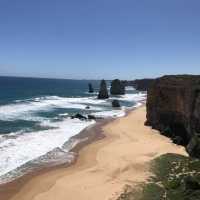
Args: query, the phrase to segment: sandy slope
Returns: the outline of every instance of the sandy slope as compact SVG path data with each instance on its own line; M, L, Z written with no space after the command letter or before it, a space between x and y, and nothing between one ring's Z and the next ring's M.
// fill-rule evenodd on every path
M116 120L103 127L106 138L88 145L81 150L79 158L75 165L65 169L57 169L32 178L21 190L21 191L12 198L12 200L28 200L32 199L37 200L106 200L115 199L122 190L125 184L135 184L140 181L145 181L150 174L148 173L149 161L157 156L168 152L172 152L186 155L183 147L177 146L171 143L169 139L162 136L156 131L144 126L145 116L146 112L144 106L136 110L131 112L128 116Z

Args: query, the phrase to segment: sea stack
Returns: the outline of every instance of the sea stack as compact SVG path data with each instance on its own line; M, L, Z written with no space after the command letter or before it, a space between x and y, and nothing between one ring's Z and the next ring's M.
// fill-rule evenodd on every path
M87 92L92 93L94 92L94 91L93 87L91 83L88 84L89 91Z
M125 86L122 81L118 80L120 79L116 79L112 81L111 86L110 93L113 95L124 95L125 93Z
M105 99L109 98L107 87L107 85L105 80L102 80L100 84L100 88L98 96L98 99Z
M199 137L200 133L200 76L184 75L176 75L172 76L165 76L154 80L147 93L147 118L146 125L150 125L153 128L159 130L163 134L171 138L176 143L184 145L191 156L200 158L200 141Z

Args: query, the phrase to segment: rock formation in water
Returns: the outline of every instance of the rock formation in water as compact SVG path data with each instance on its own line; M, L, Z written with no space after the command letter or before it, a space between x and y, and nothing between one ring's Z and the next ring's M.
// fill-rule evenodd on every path
M86 106L85 109L90 109L90 106Z
M200 131L200 76L184 75L176 75L172 76L166 76L156 79L148 90L147 97L147 118L146 125L152 126L152 128L159 130L163 134L171 138L176 143L180 144L185 145L187 150L190 155L196 157L200 157L200 141L199 137Z
M125 85L118 79L116 79L111 82L111 86L110 93L113 95L124 95L125 93Z
M82 120L88 120L86 119L88 118L83 115L79 113L76 114L72 116L71 115L71 119L77 119L75 118Z
M88 84L89 89L89 93L93 93L94 91L93 87L91 83Z
M89 120L96 120L96 117L93 115L89 114L88 117Z
M98 96L98 99L105 99L109 98L107 87L107 85L105 80L102 80L100 84L100 88Z
M113 100L112 103L112 107L119 108L120 106L120 104L118 100Z

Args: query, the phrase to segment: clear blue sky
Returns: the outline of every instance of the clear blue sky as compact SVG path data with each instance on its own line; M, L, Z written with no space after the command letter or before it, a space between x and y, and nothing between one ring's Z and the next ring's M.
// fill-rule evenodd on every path
M104 78L111 79L117 77L124 79L140 78L145 77L155 77L164 74L174 74L181 73L200 74L200 0L0 0L0 75L25 76L88 79Z

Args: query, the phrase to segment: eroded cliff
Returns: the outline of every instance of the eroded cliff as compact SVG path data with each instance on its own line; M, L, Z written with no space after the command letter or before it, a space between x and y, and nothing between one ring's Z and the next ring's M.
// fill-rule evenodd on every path
M185 145L190 155L197 157L200 157L200 145L198 141L198 136L200 133L200 76L188 75L178 75L174 76L164 76L160 78L154 80L151 86L148 90L147 97L147 118L146 125L152 126L152 128L159 130L163 134L167 136L172 138L175 143Z

